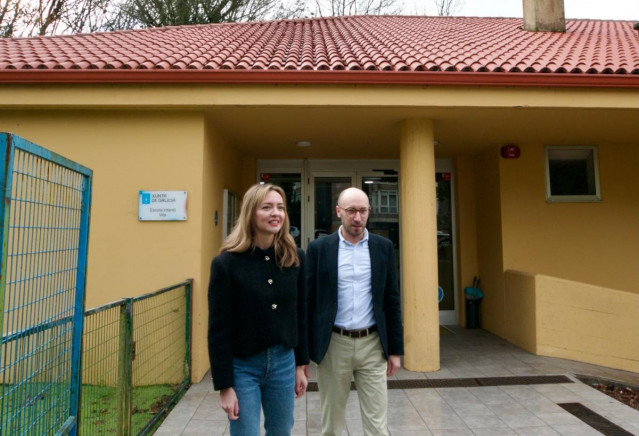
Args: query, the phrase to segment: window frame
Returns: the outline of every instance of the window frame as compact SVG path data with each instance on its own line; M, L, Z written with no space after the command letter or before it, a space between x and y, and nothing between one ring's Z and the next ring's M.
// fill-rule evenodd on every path
M598 147L594 145L560 146L549 145L544 147L545 182L546 192L546 201L552 203L575 202L601 202L601 197L599 171L598 152ZM550 159L552 151L572 151L587 150L592 152L593 164L593 173L595 194L583 195L553 195L551 190L550 171Z
M398 201L397 199L398 195L393 191L383 189L381 190L375 191L374 196L371 200L372 200L372 208L374 213L383 215L384 214L399 214L399 208ZM395 201L394 205L391 204L391 197L394 197ZM386 204L383 203L383 200L386 200Z

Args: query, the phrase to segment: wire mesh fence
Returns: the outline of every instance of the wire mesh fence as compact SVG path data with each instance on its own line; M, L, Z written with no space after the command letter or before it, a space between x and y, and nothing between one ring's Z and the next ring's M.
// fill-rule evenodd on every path
M126 308L127 300L122 300L86 312L83 339L81 404L80 411L80 435L101 434L117 435L119 414L118 405L118 376L120 356L120 322L122 309Z
M63 435L142 435L150 432L163 413L187 387L190 377L190 280L135 299L127 299L84 313L86 263L92 174L91 170L15 135L0 131L0 188L3 198L0 205L0 330L2 334L0 346L0 435L22 436Z
M191 284L189 280L141 297L125 299L90 311L84 312L85 281L92 171L82 166L13 134L0 132L0 188L3 198L0 202L0 312L0 435L22 436L65 435L143 435L149 433L165 411L187 387L190 379L190 306Z
M9 435L75 434L79 386L80 345L82 326L91 170L83 167L15 135L0 132L0 143L3 159L0 165L0 185L2 192L0 237L2 241L0 281L0 328L2 335L0 354L0 433Z
M86 312L85 322L80 420L80 435L140 435L149 434L166 411L179 397L188 385L190 378L190 314L191 280L140 297L124 299Z

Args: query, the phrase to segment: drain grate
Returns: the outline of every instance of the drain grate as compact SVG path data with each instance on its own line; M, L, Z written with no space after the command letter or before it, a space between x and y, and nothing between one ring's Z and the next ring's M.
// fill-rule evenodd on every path
M538 376L524 376L502 377L492 377L476 378L480 386L493 386L516 385L552 384L573 383L571 379L562 375L542 375Z
M475 378L459 378L457 379L424 379L402 380L389 380L387 383L389 389L407 389L430 388L466 387L479 386Z
M633 434L613 423L580 403L559 403L558 405L593 428L601 433L605 436L633 436Z
M571 379L565 376L559 375L553 376L522 376L500 377L465 378L443 379L422 379L400 380L388 380L388 389L409 389L432 388L468 387L489 386L547 384L574 383ZM307 389L310 393L318 390L316 382L309 382ZM351 384L351 390L355 390L355 385L353 381Z

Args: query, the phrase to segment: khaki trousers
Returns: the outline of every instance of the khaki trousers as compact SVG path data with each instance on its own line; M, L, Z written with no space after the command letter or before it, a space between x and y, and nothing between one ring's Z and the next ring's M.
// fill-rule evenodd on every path
M362 338L352 338L333 332L328 350L317 369L318 384L322 417L322 436L341 436L345 426L345 411L351 383L351 378L354 377L359 400L363 431L365 436L387 436L387 364L379 338L376 332Z

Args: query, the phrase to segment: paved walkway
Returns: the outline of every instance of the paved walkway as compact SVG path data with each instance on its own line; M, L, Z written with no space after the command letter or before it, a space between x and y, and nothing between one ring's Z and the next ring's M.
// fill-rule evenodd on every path
M621 381L639 386L639 374L560 359L536 356L513 345L483 330L469 330L456 326L441 331L441 371L422 373L401 370L392 378L397 380L450 379L517 376L566 375L575 383L438 388L389 389L389 429L392 436L426 436L430 435L471 436L534 435L572 435L585 436L602 434L556 404L563 403L580 403L625 430L627 434L639 436L639 412L578 381L573 375L585 375ZM155 435L159 436L170 435L208 436L229 434L227 418L218 405L218 393L213 390L209 374L200 383L194 384L165 420ZM318 392L311 392L296 401L294 435L320 435L319 396ZM362 435L356 391L351 391L347 408L348 436ZM311 381L316 380L312 371Z

